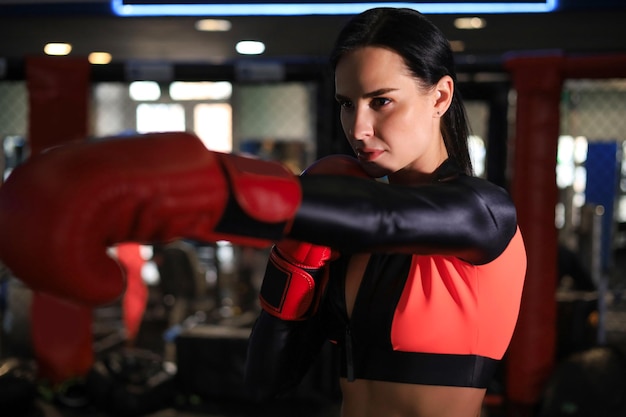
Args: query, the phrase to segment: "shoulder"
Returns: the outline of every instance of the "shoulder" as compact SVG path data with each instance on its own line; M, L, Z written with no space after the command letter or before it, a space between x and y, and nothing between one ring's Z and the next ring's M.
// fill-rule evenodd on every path
M506 189L491 182L485 179L477 177L464 175L459 175L458 180L459 181L477 190L486 192L499 194L504 195L508 197L509 195Z
M516 210L512 199L507 190L491 182L484 179L463 174L458 174L437 180L434 186L441 189L441 193L446 194L455 195L456 204L466 210L475 211L485 211L491 213L491 216L501 219L508 219L507 223L516 224L517 220ZM445 193L444 189L451 190Z
M434 173L436 184L456 186L471 189L476 193L481 195L490 196L494 198L504 199L506 201L511 201L509 194L505 189L483 178L472 176L463 173L456 163L450 160L445 160Z
M472 212L472 220L475 224L475 232L479 240L483 242L483 246L485 250L485 256L479 263L486 263L496 258L505 251L511 240L521 240L513 237L519 233L517 221L517 210L508 192L503 188L483 179L464 175L449 180L462 189L465 196L462 203L466 209Z

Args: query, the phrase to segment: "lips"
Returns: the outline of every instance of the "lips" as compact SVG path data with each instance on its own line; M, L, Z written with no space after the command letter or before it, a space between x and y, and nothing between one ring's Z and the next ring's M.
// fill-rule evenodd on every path
M356 150L357 158L360 160L365 162L369 162L374 160L378 158L383 152L382 150L372 149L358 149Z

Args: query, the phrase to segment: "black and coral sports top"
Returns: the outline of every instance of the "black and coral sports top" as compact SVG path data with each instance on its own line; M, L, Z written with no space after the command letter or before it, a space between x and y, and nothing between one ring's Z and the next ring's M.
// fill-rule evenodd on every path
M485 387L490 383L496 366L507 348L516 323L524 278L526 257L519 229L503 254L485 265L473 265L452 256L391 254L379 253L372 254L359 289L350 320L346 311L344 280L349 257L332 264L328 291L322 311L329 338L341 348L341 375L349 379L367 379L419 384L476 387Z
M464 175L447 160L436 172L434 183L421 186L400 186L351 177L306 176L302 178L303 202L289 237L332 247L343 255L329 265L330 279L322 305L314 318L298 322L285 322L262 312L250 338L246 376L248 384L261 398L295 385L308 368L324 340L330 340L338 346L341 353L341 374L348 379L366 379L432 385L486 387L508 346L517 320L526 269L526 254L513 203L503 189L481 179ZM372 253L358 291L351 317L347 315L344 284L350 253Z

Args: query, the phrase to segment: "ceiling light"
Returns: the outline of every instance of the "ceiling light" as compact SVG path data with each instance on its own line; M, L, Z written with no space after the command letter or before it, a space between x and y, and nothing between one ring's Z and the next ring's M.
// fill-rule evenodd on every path
M223 32L231 30L232 25L229 20L217 19L202 19L195 22L195 26L196 30L201 31Z
M110 53L104 52L93 52L89 54L88 59L91 64L98 65L105 65L110 63L112 59L112 57Z
M47 43L44 48L44 52L48 55L62 56L67 55L71 52L72 48L71 44L65 43Z
M265 51L265 47L264 43L257 41L241 41L236 44L236 50L239 54L248 55L256 55L261 54Z
M483 29L486 25L486 20L478 17L465 17L461 18L454 19L454 24L457 29L466 29L470 30L473 29Z
M320 1L316 3L292 2L287 1L268 3L246 1L242 2L232 1L222 3L218 1L211 2L193 1L180 2L163 0L111 0L111 6L114 13L123 16L245 16L272 15L344 15L357 14L371 7L377 3L363 2ZM431 13L435 14L510 13L543 13L557 10L561 0L531 0L489 1L435 0L419 2L398 2L393 4L397 7L405 7L414 8L426 14Z

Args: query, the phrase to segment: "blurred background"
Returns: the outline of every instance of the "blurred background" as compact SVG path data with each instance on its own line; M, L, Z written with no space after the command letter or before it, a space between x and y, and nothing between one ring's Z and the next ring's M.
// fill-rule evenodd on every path
M626 3L622 0L574 0L466 1L402 3L426 13L447 35L455 52L460 92L465 100L472 129L471 148L476 174L508 189L515 200L528 247L529 267L520 320L510 350L486 397L483 416L626 416L626 299L626 70ZM285 163L296 174L317 158L333 153L349 153L339 123L332 76L325 59L340 28L352 15L379 3L244 2L87 0L0 0L0 181L31 155L70 140L94 140L159 131L195 132L210 150L248 154ZM129 276L129 289L120 302L94 309L68 307L33 293L8 269L0 268L0 416L194 416L338 416L339 395L335 376L336 362L326 349L300 388L287 397L262 406L247 398L241 382L248 334L259 311L257 297L268 251L218 242L179 241L157 246L129 244L110 249Z

